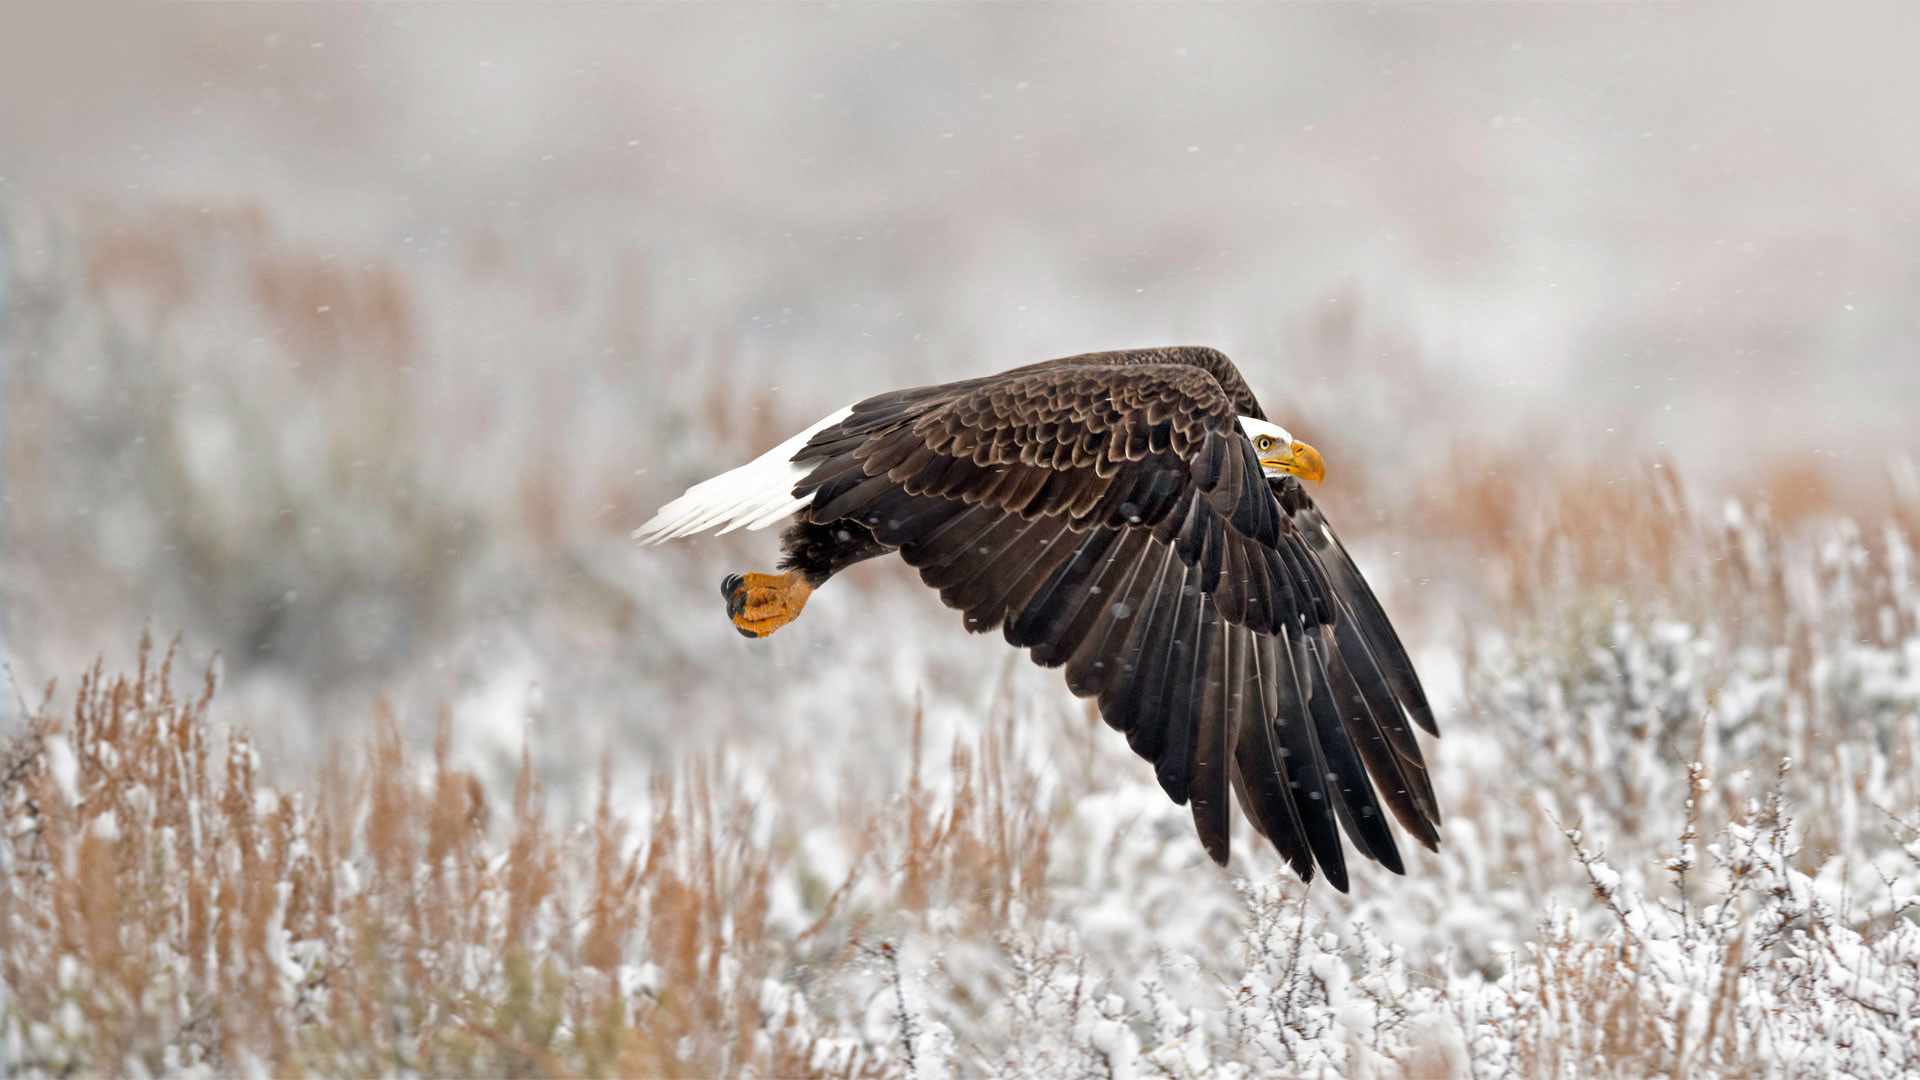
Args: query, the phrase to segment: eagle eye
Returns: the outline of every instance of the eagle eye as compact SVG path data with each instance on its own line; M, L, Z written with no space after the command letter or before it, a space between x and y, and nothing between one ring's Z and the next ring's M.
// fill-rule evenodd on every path
M1268 435L1261 435L1257 437L1255 445L1257 450L1263 453L1269 451L1273 446L1275 441L1273 437Z

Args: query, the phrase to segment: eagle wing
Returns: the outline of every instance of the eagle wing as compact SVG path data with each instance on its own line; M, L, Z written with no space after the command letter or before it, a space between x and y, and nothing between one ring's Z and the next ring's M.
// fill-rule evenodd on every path
M1236 417L1261 413L1230 362L1213 350L1155 350L1072 357L965 382L893 392L856 404L845 419L816 433L792 460L812 470L794 489L815 524L855 520L904 557L976 633L998 630L1043 666L1061 668L1074 695L1096 698L1101 714L1154 769L1166 794L1191 808L1203 846L1219 864L1228 861L1230 788L1255 826L1305 880L1319 867L1337 889L1348 887L1340 830L1362 854L1404 872L1380 800L1412 835L1432 849L1440 816L1409 719L1438 734L1408 656L1358 570L1297 480L1268 481Z

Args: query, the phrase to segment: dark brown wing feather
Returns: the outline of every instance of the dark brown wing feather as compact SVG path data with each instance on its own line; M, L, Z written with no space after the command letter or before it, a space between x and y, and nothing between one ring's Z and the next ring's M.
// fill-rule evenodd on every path
M793 460L811 469L796 489L815 524L855 520L904 557L976 633L997 630L1044 666L1063 668L1071 692L1096 699L1102 715L1154 769L1173 801L1190 805L1203 847L1221 865L1229 861L1229 791L1255 827L1304 879L1321 870L1337 889L1348 887L1341 831L1359 853L1401 873L1402 863L1382 806L1429 849L1437 843L1438 810L1410 721L1435 732L1432 714L1405 650L1357 569L1297 481L1268 482L1236 418L1263 414L1227 357L1209 349L1162 349L1068 357L980 379L884 394L856 405L847 420L819 432Z

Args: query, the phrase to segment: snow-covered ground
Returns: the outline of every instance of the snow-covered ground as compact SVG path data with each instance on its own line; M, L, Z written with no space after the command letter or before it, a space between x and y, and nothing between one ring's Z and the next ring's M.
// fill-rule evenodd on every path
M695 686L727 681L736 709L695 693L635 705L709 728L709 750L631 778L616 752L574 774L577 792L540 791L529 763L515 784L454 761L454 744L569 739L563 695L529 696L489 683L446 715L434 752L408 752L390 712L370 741L306 779L266 776L232 709L147 657L143 675L82 683L75 709L50 708L5 760L4 1031L9 1072L558 1072L950 1075L1909 1075L1920 1062L1920 813L1920 600L1905 534L1891 526L1871 550L1845 525L1798 543L1746 521L1694 556L1717 569L1693 590L1649 600L1582 594L1558 615L1481 636L1471 658L1434 648L1425 663L1460 665L1444 737L1430 745L1447 820L1439 854L1415 853L1405 878L1361 867L1349 896L1292 881L1243 829L1233 869L1216 870L1143 765L1045 673L966 636L897 575L829 594L771 643L741 643L716 615L658 660ZM708 607L696 550L662 558L657 591L696 613Z
M0 1073L1347 1075L1901 1075L1920 1070L1920 622L1914 178L1910 15L1811 17L1723 9L939 8L169 8L123 12L104 28L47 10L0 15L0 642L17 695L0 732ZM771 641L744 642L723 619L716 581L775 558L768 532L635 549L626 534L676 493L861 395L1094 348L1179 341L1226 347L1275 416L1327 454L1326 506L1414 649L1445 733L1427 744L1445 819L1439 853L1412 852L1405 878L1361 866L1348 896L1299 885L1244 831L1221 872L1121 738L998 638L971 637L905 569L886 561L848 571Z

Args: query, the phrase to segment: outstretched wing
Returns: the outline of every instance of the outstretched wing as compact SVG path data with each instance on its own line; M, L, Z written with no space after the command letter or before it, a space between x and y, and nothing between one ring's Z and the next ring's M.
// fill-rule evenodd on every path
M1342 891L1347 883L1339 830L1365 855L1400 873L1402 865L1380 801L1426 846L1436 845L1438 813L1409 719L1433 731L1432 718L1405 652L1358 571L1296 481L1269 482L1236 419L1260 410L1229 361L1213 350L1153 350L1066 358L982 379L885 394L856 405L845 419L816 433L792 460L812 471L794 488L815 523L855 520L902 555L976 633L997 630L1044 666L1063 668L1071 692L1097 699L1101 714L1149 762L1169 797L1191 807L1202 844L1218 863L1229 859L1229 790L1253 822L1304 879L1319 866Z

